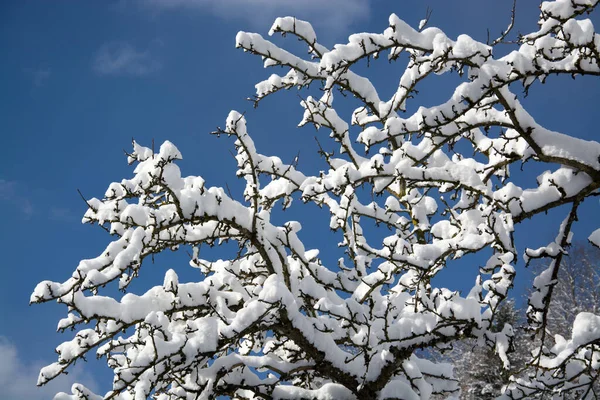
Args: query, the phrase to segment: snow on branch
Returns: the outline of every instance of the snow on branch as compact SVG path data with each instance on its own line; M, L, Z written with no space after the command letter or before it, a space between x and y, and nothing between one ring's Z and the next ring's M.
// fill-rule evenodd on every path
M74 336L57 347L58 361L42 369L38 383L45 384L91 353L104 358L115 373L111 391L100 397L79 384L55 399L210 399L222 396L239 399L427 399L437 396L457 396L461 389L450 364L428 359L427 350L445 350L467 339L491 351L507 369L515 335L510 323L498 328L498 316L518 274L515 240L521 222L563 205L571 208L554 242L543 248L525 251L528 258L551 257L550 266L535 279L528 316L540 343L529 364L531 374L513 378L502 396L512 399L567 392L588 397L599 372L600 316L589 313L576 316L571 339L548 336L546 320L563 255L568 251L579 205L600 192L600 144L550 130L533 119L513 92L516 82L533 91L535 82L556 74L600 76L600 38L586 14L594 11L597 0L556 0L542 3L538 30L519 38L516 48L504 57L495 57L493 47L462 34L453 40L437 27L415 29L393 14L384 33L359 33L329 50L320 44L310 23L290 17L277 18L269 33L295 36L308 47L309 56L293 54L255 33L238 32L236 46L263 59L265 67L282 66L286 71L256 84L255 103L284 89L320 84L323 96L303 98L301 125L312 125L328 133L333 143L319 148L327 160L319 174L303 173L298 163L259 153L244 115L233 110L216 134L233 138L238 175L246 184L239 199L223 188L208 186L201 176L183 176L177 163L183 156L171 142L165 142L157 152L135 142L127 160L135 166L132 177L110 184L103 197L90 199L82 222L101 225L114 236L99 257L83 260L65 282L41 281L31 296L31 303L55 301L66 305L69 313L58 324L59 331L74 331ZM321 249L306 249L299 221L280 221L271 214L276 203L292 207L299 201L328 209L330 228L339 234L340 262L330 266L319 257L320 252L333 252L337 243L324 243ZM201 280L182 284L174 268L166 271L164 281L141 294L128 293L116 300L105 287L128 289L156 253L190 247L190 267L200 270ZM406 56L409 61L391 98L383 99L370 79L353 71L359 62L387 53L390 61ZM421 80L457 71L464 80L444 103L403 115ZM445 287L438 274L448 268L474 284L466 295ZM514 178L526 162L543 164L547 170L529 187ZM236 242L238 250L221 260L202 259L201 247ZM350 93L361 103L348 119L333 107L342 99L338 92ZM454 262L473 253L487 254L488 262L471 270ZM589 240L599 245L597 229Z

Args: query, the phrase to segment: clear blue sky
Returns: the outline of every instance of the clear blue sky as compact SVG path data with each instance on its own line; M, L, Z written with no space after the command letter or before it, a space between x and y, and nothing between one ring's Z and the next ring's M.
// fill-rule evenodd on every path
M300 168L319 169L313 128L296 129L302 114L297 95L293 91L268 99L255 111L245 99L254 94L254 84L276 71L264 71L260 60L233 48L237 30L255 31L266 35L274 16L293 15L314 21L317 32L328 47L355 31L384 31L389 13L395 13L415 27L429 6L434 10L430 25L441 27L452 38L463 32L484 41L488 27L494 37L507 25L512 1L504 0L419 1L367 0L182 0L170 3L165 0L79 1L3 1L0 5L0 47L3 56L0 65L0 134L3 140L3 154L0 160L1 251L3 276L0 280L0 356L14 355L13 367L0 371L0 393L27 393L20 398L48 398L48 392L28 393L40 364L54 361L53 348L70 335L55 335L55 326L66 310L56 305L28 306L29 295L39 280L66 280L81 259L98 256L110 239L100 228L80 225L85 205L75 190L80 189L86 197L101 197L109 183L130 175L122 149L129 150L132 137L145 146L171 139L183 153L182 173L205 176L211 185L236 187L231 140L207 135L217 126L223 126L229 110L247 111L250 131L262 154L279 155L289 162L301 148ZM597 115L600 107L600 86L597 79L550 78L548 85L536 85L525 102L533 116L547 128L598 141ZM520 246L538 246L552 239L563 215L556 212L527 225L518 237ZM423 84L418 104L433 105L449 96L457 79L442 77ZM374 81L384 93L395 88L402 66L381 61L373 67ZM516 26L524 33L535 28L538 7L534 1L519 1ZM77 371L74 375L106 391L110 378L94 364L86 367L92 374ZM600 211L597 203L585 205L578 231L583 239ZM155 265L146 266L145 286L156 284L156 280L175 259L163 258ZM468 268L466 282L454 277L456 286L473 283L477 265ZM329 233L306 235L311 248ZM326 259L338 257L324 250ZM596 28L600 26L599 17L593 16ZM287 40L293 49L297 47L292 38ZM184 262L175 269L188 269Z

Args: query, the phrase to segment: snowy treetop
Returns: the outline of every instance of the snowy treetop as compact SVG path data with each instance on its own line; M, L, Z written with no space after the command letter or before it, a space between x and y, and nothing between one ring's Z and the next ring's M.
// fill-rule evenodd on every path
M183 176L176 162L183 156L170 141L156 152L135 142L128 161L135 166L132 178L110 184L102 199L90 198L84 222L103 226L114 239L98 257L81 261L70 278L63 282L41 281L30 298L33 303L56 301L68 305L68 315L57 324L60 331L74 330L75 336L57 347L58 360L41 371L38 384L49 381L92 352L105 359L115 375L111 391L100 397L81 385L56 399L210 399L220 395L243 399L427 399L434 395L456 396L459 390L451 365L428 360L419 349L444 349L465 338L475 338L479 346L489 346L507 366L514 329L492 330L495 315L514 283L518 259L514 236L520 222L560 206L569 208L553 242L540 249L526 249L526 259L549 257L552 264L536 278L528 309L529 324L545 346L532 355L530 376L514 380L505 390L505 398L526 398L536 393L585 390L599 373L600 316L582 313L576 319L570 339L546 335L547 314L562 255L568 250L579 205L600 192L600 144L543 127L524 108L514 89L535 90L535 81L551 80L554 74L600 76L600 38L586 14L595 10L598 0L559 0L543 2L537 30L519 38L514 50L501 58L494 57L495 43L483 43L463 34L452 40L440 29L423 25L416 29L392 14L383 33L359 33L330 50L320 44L310 23L290 17L278 18L268 33L293 35L305 43L309 57L296 56L255 33L239 32L236 47L262 57L265 67L284 67L285 74L274 74L256 85L255 103L284 89L319 86L323 96L302 98L300 125L312 125L327 132L335 144L320 151L326 162L318 175L303 173L299 165L260 153L251 137L245 116L233 110L218 133L235 139L237 175L245 181L244 194L236 199L224 188L208 186L201 176ZM271 219L274 206L293 207L293 200L314 203L330 212L330 228L338 232L343 253L337 265L326 265L319 257L320 249L305 249L299 221L277 222ZM181 283L175 270L166 270L164 282L139 295L127 292L120 300L104 294L104 287L113 283L125 291L154 254L184 246L192 247L190 265L203 275L199 282ZM382 98L369 79L353 71L355 64L385 54L392 60L407 56L408 63L391 98ZM465 78L446 102L406 115L407 103L413 100L416 87L427 76L454 72ZM473 287L466 295L432 284L432 279L458 258L491 249L489 260L470 277ZM225 241L237 242L239 250L226 260L202 259L200 248ZM524 186L513 178L525 162L548 165L533 186ZM353 95L362 105L343 118L333 106L339 91ZM378 240L365 220L387 228L387 236ZM589 240L600 247L600 229L590 233Z

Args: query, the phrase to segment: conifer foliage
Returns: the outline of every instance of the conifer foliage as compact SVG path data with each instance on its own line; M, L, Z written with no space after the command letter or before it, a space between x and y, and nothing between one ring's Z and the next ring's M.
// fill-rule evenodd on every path
M453 363L455 375L459 382L461 390L460 398L465 400L476 399L494 399L500 396L503 390L511 381L511 377L518 377L522 375L530 358L530 354L536 344L530 337L525 329L524 310L516 307L514 300L510 299L502 303L492 324L492 331L501 331L507 323L513 328L512 347L507 353L510 364L507 369L495 354L493 349L485 346L478 346L476 339L466 339L454 344L453 348L443 354L436 353L436 359Z
M207 184L201 176L183 176L176 162L183 156L173 143L164 142L156 152L135 142L128 161L135 166L132 177L110 184L103 197L90 199L84 221L104 227L112 236L107 248L97 257L82 261L65 282L42 281L31 295L31 303L55 301L66 305L69 313L59 323L59 331L74 331L74 336L57 347L58 360L40 371L39 384L48 382L85 357L102 356L115 374L111 390L100 395L78 384L57 399L212 399L222 396L239 399L417 399L458 396L460 388L451 364L423 358L421 349L442 349L469 338L489 350L509 369L514 330L509 324L495 325L515 278L515 265L520 258L513 239L522 221L555 208L566 209L565 221L557 225L556 239L545 247L526 251L527 258L550 258L549 266L535 280L528 311L529 325L541 344L530 360L529 373L513 380L503 391L504 398L519 399L542 393L573 393L591 399L600 364L600 316L584 312L576 316L569 336L555 342L546 334L551 301L564 252L568 249L579 206L600 189L600 144L550 130L532 118L516 95L558 75L600 75L600 38L588 16L597 7L598 0L555 0L542 3L538 28L520 37L506 56L496 56L496 45L505 41L511 27L498 39L485 44L463 34L454 39L424 21L414 28L393 14L384 33L359 33L331 49L320 44L311 24L289 17L276 19L269 33L299 38L308 49L309 56L294 55L255 33L240 32L236 38L237 47L262 58L266 67L283 66L283 75L274 74L256 85L255 104L268 96L283 96L282 89L320 88L318 97L303 96L301 125L314 125L333 140L322 139L323 170L312 176L297 164L259 153L253 141L244 115L232 110L219 134L234 138L239 177L246 182L242 196ZM336 266L322 262L319 251L331 251L338 243L324 243L322 249L306 249L298 221L279 222L271 218L274 206L293 207L300 201L314 203L330 212L330 228L338 232L342 254ZM158 252L190 246L191 266L203 273L199 281L181 283L176 270L166 270L164 280L144 293L127 293L119 299L110 296L106 286L126 290ZM382 58L409 59L391 98L383 98L368 78L357 71L364 60ZM448 73L458 73L464 80L444 103L406 112L422 80ZM480 269L471 270L472 289L465 295L441 286L433 278L470 253L492 254ZM197 249L226 240L240 245L226 260L203 259ZM548 169L527 187L517 178L525 161ZM339 93L353 96L361 105L349 116L341 116L334 106L345 99ZM589 240L600 246L600 229L590 233ZM387 233L372 232L372 221Z
M567 255L563 257L558 274L558 278L548 313L548 330L554 335L558 334L564 337L568 337L573 323L577 315L583 312L589 312L595 314L600 314L600 249L587 243L575 243L569 250ZM535 273L542 273L550 265L542 262L533 267Z

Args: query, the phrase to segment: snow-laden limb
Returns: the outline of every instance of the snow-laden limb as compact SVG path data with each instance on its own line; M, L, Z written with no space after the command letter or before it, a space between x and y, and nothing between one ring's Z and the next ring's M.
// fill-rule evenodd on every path
M219 386L236 376L253 381L257 390L265 395L279 389L278 380L265 379L242 367L268 369L284 375L307 374L306 370L330 371L348 387L382 385L381 374L391 372L389 365L399 356L394 353L446 341L448 333L481 325L480 303L477 298L464 299L452 292L440 291L418 294L422 305L415 309L413 296L401 296L391 303L383 297L376 301L378 312L367 302L339 296L360 292L360 284L342 271L335 272L322 266L314 252L306 252L298 237L299 224L291 222L279 227L269 223L269 209L277 199L299 189L298 180L309 180L290 166L285 166L277 159L259 155L247 134L243 117L232 112L222 133L237 137L239 175L246 178L245 206L233 200L221 189L206 188L202 179L195 177L182 178L174 161L180 158L179 152L167 142L156 155L135 143L131 157L137 164L134 178L110 185L104 200L91 200L86 220L103 224L118 237L98 259L82 263L72 278L62 283L41 282L32 295L33 303L55 299L69 306L70 315L59 323L60 330L79 329L74 338L58 347L59 360L41 371L39 384L46 383L92 350L105 357L116 373L110 398L126 393L145 396L155 393L201 392L205 397L219 393ZM154 287L141 296L126 294L120 301L98 294L102 286L118 280L123 288L138 274L145 258L162 250L184 244L196 246L223 238L239 241L245 248L235 260L212 262L195 258L190 262L208 275L201 283L180 283L174 270L167 271L163 285ZM216 356L230 346L240 346L266 330L281 331L281 336L265 337L255 356ZM275 182L280 180L281 191L270 190L268 196L259 185L258 174L270 174ZM369 321L372 313L388 320L385 332L371 331ZM347 349L360 349L369 360L366 370L363 359ZM281 346L292 342L301 346L280 353ZM95 329L77 327L95 320ZM174 377L164 386L166 370ZM133 327L130 337L117 336ZM179 380L187 384L173 386Z
M598 229L596 229L588 238L589 241L594 245L600 248L600 228Z
M318 43L316 34L311 24L305 21L300 20L294 17L284 17L282 18L277 18L270 29L269 34L271 36L275 33L281 33L282 35L293 34L308 45L308 50L315 58L320 58L329 51L326 47Z
M528 378L521 378L517 379L507 387L502 399L527 398L539 393L576 393L579 399L595 399L598 395L595 383L598 378L598 371L600 367L600 316L589 313L579 313L575 319L572 330L572 336L569 341L559 335L554 336L554 345L539 357L537 374Z
M300 125L312 125L327 132L337 148L319 145L327 164L315 175L303 173L299 164L259 153L242 114L233 110L216 134L234 138L238 176L246 182L240 198L219 187L210 187L200 176L183 176L177 164L183 155L168 141L156 152L134 142L129 162L135 164L134 177L110 184L102 199L90 199L84 222L101 225L114 236L100 256L82 262L65 282L41 281L31 296L32 304L56 300L68 306L68 315L57 324L60 331L73 330L75 336L57 347L58 360L40 372L39 384L46 383L94 351L114 372L113 386L104 399L211 399L221 395L243 399L375 399L456 397L460 390L451 365L424 360L421 349L446 349L466 338L493 352L507 369L515 333L511 325L497 326L496 319L517 275L515 236L521 221L565 204L572 207L553 244L525 253L530 258L550 257L553 263L535 281L528 315L541 343L531 361L529 378L515 379L504 396L522 398L542 393L583 393L597 374L598 316L584 314L578 317L570 341L546 334L547 316L563 254L568 250L579 205L600 189L600 144L552 131L534 120L511 90L519 80L527 91L550 74L600 75L600 40L590 20L580 17L594 9L597 1L556 1L543 3L539 29L519 39L519 46L502 58L495 58L493 47L462 34L453 40L438 28L414 29L394 14L384 33L360 33L330 50L319 44L311 24L291 17L277 18L270 32L294 35L308 46L308 59L285 50L257 34L239 32L235 46L263 58L265 67L280 66L288 70L256 84L256 102L283 89L320 84L323 96L303 98ZM321 250L333 251L330 243L319 249L305 249L299 221L279 221L271 213L277 202L287 209L301 200L329 210L329 228L339 233L342 254L337 265L325 265L318 255ZM156 253L191 246L190 265L202 273L200 281L181 283L175 268L166 271L163 282L140 295L128 293L119 300L105 294L106 285L126 291ZM405 55L410 60L391 99L383 100L372 82L353 71L355 64L388 51L390 61ZM421 80L457 70L465 79L444 103L401 116ZM475 283L467 295L433 284L435 277L465 255L488 251L491 256L468 279ZM546 171L530 186L521 186L513 176L525 162L546 164ZM337 90L350 93L362 103L347 120L334 106ZM201 248L234 241L239 249L224 260L205 259ZM60 394L57 399L95 399L96 395L77 385L72 395ZM388 230L377 235L372 224Z
M80 384L74 384L71 389L71 395L65 393L61 393L57 394L54 398L56 400L102 400L104 397L96 395L84 386Z

